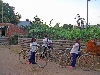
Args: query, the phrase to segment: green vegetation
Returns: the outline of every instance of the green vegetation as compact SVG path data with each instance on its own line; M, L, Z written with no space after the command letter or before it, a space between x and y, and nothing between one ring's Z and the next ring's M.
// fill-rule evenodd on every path
M29 31L29 35L26 37L33 37L33 36L39 39L43 39L44 35L44 34L48 34L49 37L53 40L57 40L62 39L60 40L65 39L74 40L79 37L82 38L83 41L86 41L93 38L97 38L100 39L100 24L96 25L92 27L88 26L87 28L80 28L81 25L79 24L79 20L81 20L82 27L85 27L83 26L84 24L84 18L81 18L79 14L77 14L78 18L77 23L79 27L75 28L73 28L73 25L69 24L64 24L64 25L60 27L59 24L61 23L55 23L57 24L53 27L52 28L51 23L53 19L51 20L49 25L47 25L47 24L42 21L44 20L42 20L36 16L34 17L34 21L30 22L33 24L30 26L22 26L23 28ZM19 13L14 13L15 8L12 6L11 6L7 3L5 3L1 0L0 1L0 17L2 17L2 4L3 6L3 22L5 23L9 23L16 24L18 23L20 18L21 18L21 15L17 14ZM16 34L14 37L12 37L9 39L11 44L13 43L12 40L13 40L15 39L14 45L15 44L18 42L15 40L18 40L14 38L16 38ZM0 22L2 22L2 18L0 18ZM28 19L25 20L29 21Z
M73 28L73 25L69 24L70 25L66 24L62 25L64 26L59 27L59 23L58 23L53 27L52 27L49 25L45 24L41 21L40 20L38 17L34 17L35 21L33 21L31 26L22 27L28 30L29 31L29 35L26 37L33 37L33 36L37 38L43 38L44 36L44 34L48 34L48 36L52 39L57 39L55 40L61 39L65 39L74 40L79 37L83 39L82 40L86 41L93 38L97 38L100 39L100 25L99 24L91 27L89 25L88 28L81 28L81 30L79 26L79 28L77 27L78 28ZM38 18L37 20L35 19Z
M18 43L18 34L15 35L10 37L9 40L9 44L12 45L17 45Z
M0 22L2 22L2 6L3 8L3 22L6 23L18 24L19 20L20 20L21 16L18 12L16 13L14 12L15 8L16 7L11 6L7 3L5 3L1 0L0 1Z

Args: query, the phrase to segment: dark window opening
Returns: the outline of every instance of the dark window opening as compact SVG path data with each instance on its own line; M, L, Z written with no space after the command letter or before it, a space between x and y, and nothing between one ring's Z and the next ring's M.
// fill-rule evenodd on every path
M1 36L5 36L5 29L3 28L2 27Z

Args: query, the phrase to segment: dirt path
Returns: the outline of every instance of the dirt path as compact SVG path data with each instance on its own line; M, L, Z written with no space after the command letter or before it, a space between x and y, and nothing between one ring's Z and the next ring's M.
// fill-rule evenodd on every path
M13 51L11 49L5 48L0 48L0 75L100 75L100 71L82 71L82 70L77 68L73 70L68 67L64 68L62 68L58 67L55 63L51 62L49 62L47 66L43 69L40 68L36 65L21 64L18 59L18 54L17 54ZM32 68L33 65L34 68Z

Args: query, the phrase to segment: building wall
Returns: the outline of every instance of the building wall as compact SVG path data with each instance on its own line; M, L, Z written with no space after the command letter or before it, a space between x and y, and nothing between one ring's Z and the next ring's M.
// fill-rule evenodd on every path
M2 23L4 24L0 23L0 26L7 26L6 35L6 37L8 37L12 36L16 34L20 34L20 35L24 36L28 35L28 31L23 29L23 28L13 24L7 23Z

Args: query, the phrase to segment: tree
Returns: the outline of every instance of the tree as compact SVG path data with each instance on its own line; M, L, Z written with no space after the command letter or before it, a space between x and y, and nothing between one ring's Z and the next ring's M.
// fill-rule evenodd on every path
M18 12L16 13L14 12L15 8L16 7L11 6L7 3L5 3L1 0L0 1L0 17L3 15L3 17L4 18L2 18L1 17L0 19L0 22L2 22L2 20L3 19L3 22L6 23L18 24L19 20L20 20L21 16ZM3 8L3 9L2 10L2 8ZM3 13L2 12L3 10Z
M29 19L26 19L26 21L29 21Z
M65 29L72 29L73 27L74 26L70 24L68 25L69 24L64 24L63 27Z
M54 27L59 27L60 23L56 23Z

